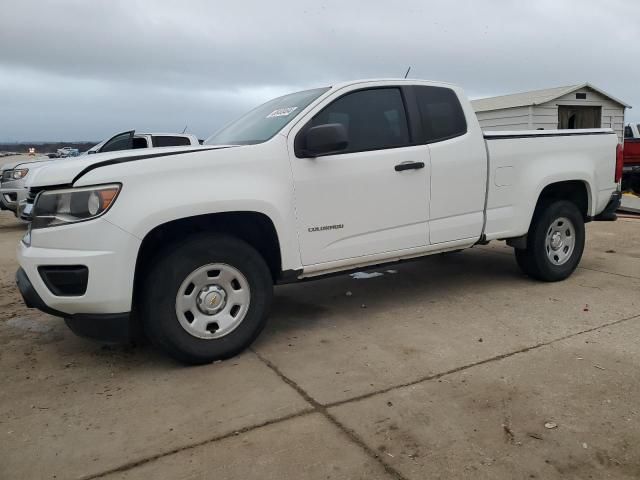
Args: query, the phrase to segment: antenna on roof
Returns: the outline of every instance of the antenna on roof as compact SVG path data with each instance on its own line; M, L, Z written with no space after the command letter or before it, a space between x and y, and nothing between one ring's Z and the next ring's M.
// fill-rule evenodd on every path
M411 66L409 66L404 76L405 80L406 79L411 69Z
M183 128L182 134L184 134L186 132L188 125L185 125L184 130Z

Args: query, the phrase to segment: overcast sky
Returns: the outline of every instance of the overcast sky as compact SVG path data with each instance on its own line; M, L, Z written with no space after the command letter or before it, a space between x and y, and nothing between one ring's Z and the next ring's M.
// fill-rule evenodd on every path
M640 2L633 0L430 1L426 0L365 1L335 0L206 1L116 0L2 0L2 21L0 27L0 141L53 140L99 140L121 130L180 131L188 124L188 131L203 138L244 111L272 97L292 91L357 78L402 76L409 65L413 68L409 77L447 81L463 86L471 98L580 83L588 81L637 108L627 111L627 120L640 121Z

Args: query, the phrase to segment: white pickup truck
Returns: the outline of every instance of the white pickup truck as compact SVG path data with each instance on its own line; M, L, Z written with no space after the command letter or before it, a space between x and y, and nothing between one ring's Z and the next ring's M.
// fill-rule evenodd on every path
M585 221L615 219L622 159L612 130L530 131L482 133L472 107L460 88L447 84L412 80L372 80L352 82L290 94L267 102L214 134L202 146L102 154L56 163L39 171L30 181L30 202L35 202L32 226L19 245L17 282L27 305L64 318L74 332L112 342L129 336L139 324L154 343L179 360L189 363L202 363L232 356L248 346L265 326L275 284L470 247L493 240L504 240L515 248L516 261L528 276L545 282L568 278L580 261L585 241Z

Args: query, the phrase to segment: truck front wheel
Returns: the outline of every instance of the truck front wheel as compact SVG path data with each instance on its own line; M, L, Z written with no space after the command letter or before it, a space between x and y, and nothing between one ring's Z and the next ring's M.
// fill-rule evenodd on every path
M249 346L265 325L273 293L273 283L270 271L261 255L246 242L230 236L215 234L203 234L188 239L183 243L175 245L158 256L158 260L145 277L141 307L145 331L153 343L179 361L191 364L202 364L233 356Z
M518 265L525 274L538 280L550 282L563 280L570 276L577 267L583 254L585 238L584 218L574 203L567 201L553 201L542 205L536 210L528 233L526 249L516 249L515 254Z

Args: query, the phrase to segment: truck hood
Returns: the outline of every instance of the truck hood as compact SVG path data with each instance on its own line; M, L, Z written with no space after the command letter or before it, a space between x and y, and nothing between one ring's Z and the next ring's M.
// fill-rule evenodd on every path
M34 164L38 164L53 161L45 156L41 157L37 157L33 159L25 161L18 161L5 164L0 167L0 171L11 170L17 168L27 168Z
M211 150L230 147L231 145L210 146L206 145L196 146L168 147L161 147L83 155L62 161L53 161L38 169L33 177L27 178L26 187L38 187L71 185L79 174L94 166L101 164L107 165L147 158L161 157L184 153L192 151Z

